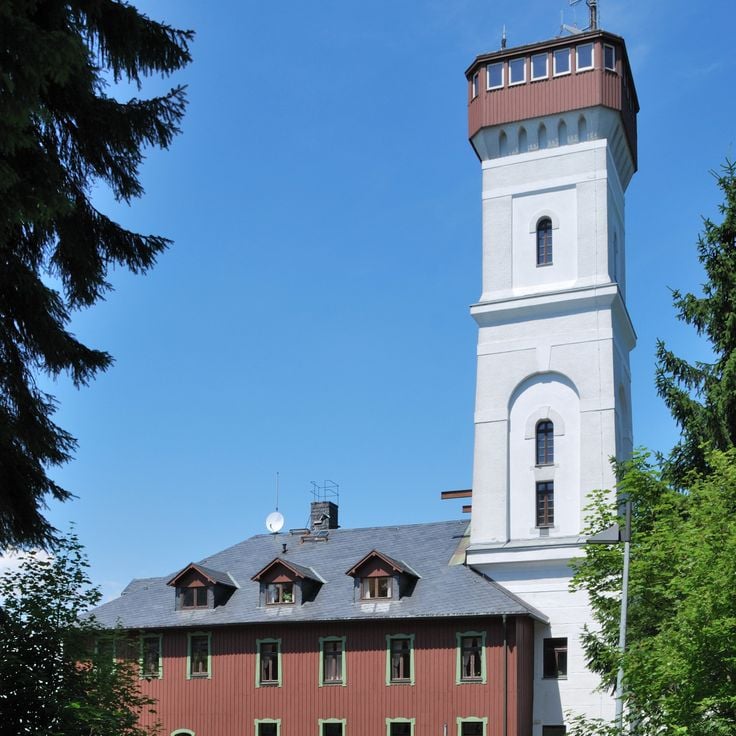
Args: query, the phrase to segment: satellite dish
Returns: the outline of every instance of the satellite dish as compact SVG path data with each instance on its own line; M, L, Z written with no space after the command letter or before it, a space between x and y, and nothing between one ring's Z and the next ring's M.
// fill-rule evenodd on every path
M265 524L268 531L272 533L277 533L283 528L284 524L284 517L279 511L275 511L270 513L266 519Z

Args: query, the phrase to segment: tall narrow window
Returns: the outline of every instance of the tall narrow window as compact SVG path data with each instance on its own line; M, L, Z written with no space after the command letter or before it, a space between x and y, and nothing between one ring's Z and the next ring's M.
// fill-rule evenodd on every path
M155 634L143 636L140 643L140 673L141 677L149 679L158 678L162 677L161 658L161 635Z
M320 686L325 685L345 685L345 637L327 637L325 638L320 638L320 677L319 682Z
M470 683L485 683L485 632L464 632L457 634L457 673L456 680L457 684Z
M552 481L536 482L536 526L540 528L547 528L554 526L554 485Z
M557 679L566 678L567 674L567 656L568 642L567 638L545 638L543 642L543 676L546 678L553 678Z
M549 465L554 463L554 426L552 421L548 420L542 420L537 423L536 430L536 465Z
M280 640L257 640L257 670L256 675L258 687L263 686L281 686L281 663Z
M472 77L471 88L471 94L473 99L477 98L479 91L479 73L476 72Z
M188 678L192 679L197 678L206 678L210 677L210 634L189 634Z
M413 635L402 635L387 635L387 684L414 684L413 657Z
M552 265L552 222L550 218L546 217L540 220L537 225L536 235L537 249L537 266Z

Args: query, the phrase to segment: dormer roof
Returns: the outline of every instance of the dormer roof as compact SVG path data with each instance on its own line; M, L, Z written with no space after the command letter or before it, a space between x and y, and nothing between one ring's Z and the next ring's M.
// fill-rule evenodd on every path
M280 566L292 573L297 578L311 580L322 584L326 582L317 572L310 567L303 566L280 557L276 557L254 575L251 580L259 582L270 572Z
M344 574L354 577L358 576L361 569L371 562L377 560L383 562L386 567L390 568L393 573L404 574L418 579L422 577L407 564L375 549L373 549Z
M177 586L189 574L194 572L205 578L206 581L211 584L219 584L233 588L237 587L236 583L228 573L215 570L197 563L191 562L170 579L166 584L169 586Z

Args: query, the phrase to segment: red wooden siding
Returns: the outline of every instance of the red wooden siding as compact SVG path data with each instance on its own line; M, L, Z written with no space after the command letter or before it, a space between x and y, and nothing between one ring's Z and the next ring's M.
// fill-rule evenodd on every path
M531 733L532 651L531 620L512 618L508 619L509 645L505 664L501 618L430 621L361 622L212 628L211 679L186 679L187 634L182 630L163 632L163 679L142 682L143 691L158 701L156 718L161 722L163 736L178 728L188 728L198 736L252 736L254 718L281 718L281 736L309 736L317 734L319 718L346 718L346 736L384 736L386 717L416 718L416 734L440 734L446 722L449 736L454 736L457 716L489 717L487 736L503 736L504 671L508 668L510 692L507 704L508 736ZM456 684L456 632L486 631L486 683ZM414 684L386 685L386 634L414 634ZM319 636L346 636L346 686L334 685L319 687ZM282 687L256 687L256 639L280 638L282 647Z

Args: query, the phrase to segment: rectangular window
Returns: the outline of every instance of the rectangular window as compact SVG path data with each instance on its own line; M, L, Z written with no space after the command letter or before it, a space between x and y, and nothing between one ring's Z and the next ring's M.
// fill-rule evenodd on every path
M457 640L457 667L456 684L485 682L485 632L464 632L456 634Z
M487 90L502 88L504 83L504 67L503 63L495 63L487 66Z
M472 77L471 88L471 93L473 99L477 97L479 92L479 73L476 72Z
M553 52L553 72L555 76L569 74L571 70L570 67L570 48L560 49Z
M486 736L487 718L463 718L459 717L457 720L457 736Z
M162 677L162 662L161 649L162 639L161 635L156 634L142 636L140 642L140 676L147 679L157 679Z
M554 526L554 485L552 481L536 482L536 526L540 528L547 528Z
M616 59L615 48L610 45L604 45L604 66L606 70L616 71Z
M320 645L320 663L319 682L320 686L327 685L346 685L345 668L345 637L325 637L319 639Z
M266 602L269 605L284 604L292 604L294 601L294 593L293 589L294 585L292 582L285 582L281 583L271 583L266 586Z
M566 727L563 725L544 725L542 728L542 736L566 736Z
M509 84L511 85L524 83L526 79L526 58L518 58L509 61Z
M583 44L576 47L576 71L581 71L591 69L594 67L594 51L592 42L587 44Z
M187 675L189 679L200 678L207 678L211 676L210 667L211 654L210 647L210 634L197 634L188 634L188 668Z
M280 736L280 719L255 719L255 736Z
M181 608L206 608L208 605L207 587L202 586L200 587L192 587L180 589L181 601Z
M392 588L392 579L389 577L366 577L361 579L361 597L364 599L370 599L381 598L386 599L391 598Z
M567 638L545 638L543 642L543 677L548 678L559 679L566 678L567 674Z
M280 640L270 639L257 640L257 659L256 686L281 686L281 655Z
M398 718L394 719L386 718L386 736L413 736L414 733L415 719Z
M397 634L399 635L387 635L387 684L414 684L414 635Z
M320 736L345 736L345 727L346 723L345 720L331 719L319 719L319 728Z
M545 53L533 55L531 58L531 76L532 80L544 79L548 77L548 54Z

